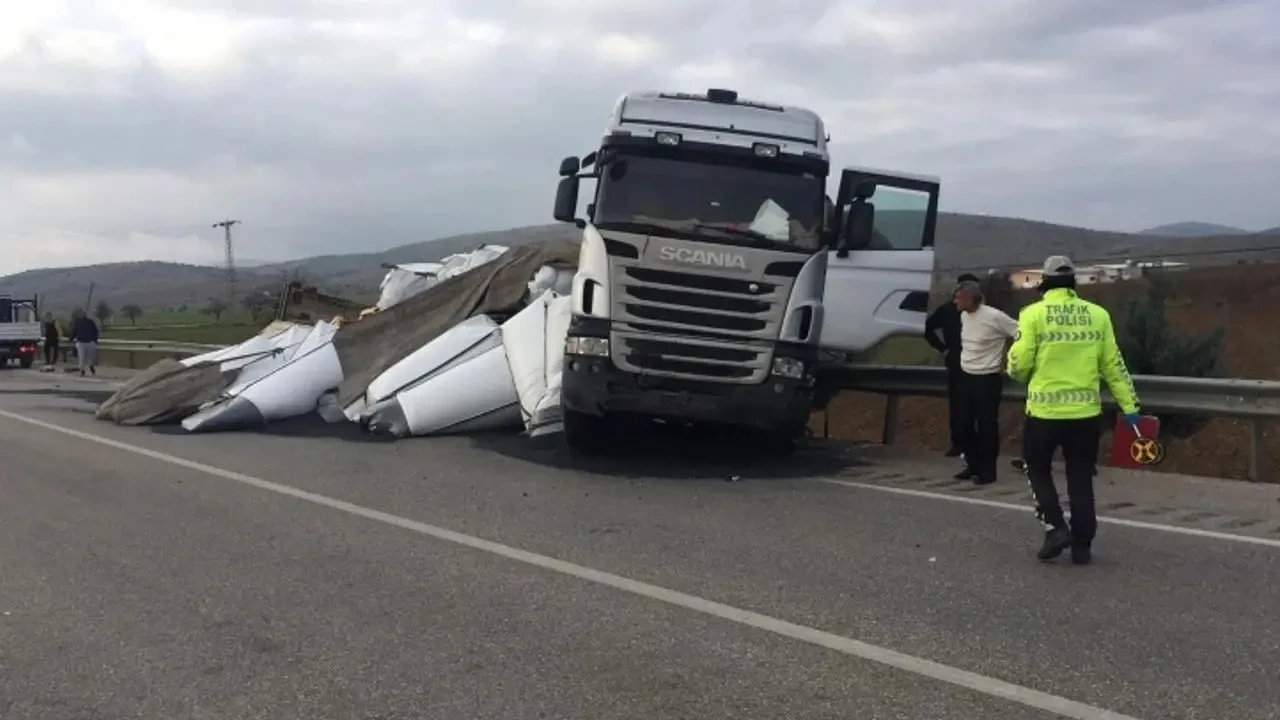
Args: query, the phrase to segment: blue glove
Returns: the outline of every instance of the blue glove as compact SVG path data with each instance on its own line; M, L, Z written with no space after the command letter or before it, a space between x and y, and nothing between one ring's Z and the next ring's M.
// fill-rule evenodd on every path
M1141 417L1141 413L1135 412L1133 413L1126 413L1124 416L1125 423L1131 428L1136 430L1138 428Z

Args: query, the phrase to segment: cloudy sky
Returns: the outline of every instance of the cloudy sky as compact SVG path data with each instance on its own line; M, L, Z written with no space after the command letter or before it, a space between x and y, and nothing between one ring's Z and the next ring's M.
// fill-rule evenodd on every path
M549 222L558 159L590 150L618 94L628 89L702 90L710 86L735 88L745 96L814 108L827 120L836 160L943 175L945 209L1126 230L1193 218L1257 229L1280 224L1274 189L1280 185L1279 2L1268 0L650 0L45 0L5 3L0 11L0 274L29 267L140 259L217 263L221 237L209 224L229 215L239 220L237 254L262 261L378 248L467 231Z

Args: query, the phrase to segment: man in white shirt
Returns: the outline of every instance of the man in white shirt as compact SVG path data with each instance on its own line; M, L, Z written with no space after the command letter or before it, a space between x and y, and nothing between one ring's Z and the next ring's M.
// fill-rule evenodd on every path
M956 479L972 479L975 484L983 485L995 482L1001 438L999 430L999 413L1003 390L1005 357L1009 342L1015 338L1018 331L1017 321L996 308L984 304L983 293L978 283L970 281L959 284L953 299L961 317L961 351L960 356L962 409L964 417L964 437L966 468L956 475Z

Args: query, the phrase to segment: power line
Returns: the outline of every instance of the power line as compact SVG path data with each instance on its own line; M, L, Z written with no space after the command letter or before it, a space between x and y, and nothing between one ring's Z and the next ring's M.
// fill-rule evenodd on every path
M228 309L234 307L236 291L236 272L233 248L233 243L231 230L232 226L241 222L233 219L228 219L212 224L213 228L224 228L226 282L226 291L225 302Z

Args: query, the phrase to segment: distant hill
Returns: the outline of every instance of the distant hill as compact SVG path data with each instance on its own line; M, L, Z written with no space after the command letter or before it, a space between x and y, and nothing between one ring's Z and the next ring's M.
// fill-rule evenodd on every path
M1139 234L1146 235L1168 237L1202 237L1226 235L1238 235L1249 234L1249 231L1238 228L1213 223L1197 222L1182 222L1163 225L1141 231Z
M1275 227L1271 228L1260 231L1256 234L1261 235L1269 235L1280 236L1280 225Z
M26 297L39 296L45 308L55 311L64 311L83 306L93 284L93 303L104 300L116 307L130 302L146 308L176 307L184 304L199 308L211 297L221 296L225 287L225 274L220 268L155 261L144 261L79 267L30 270L0 278L0 291ZM242 272L240 276L253 278L251 274Z
M1201 265L1225 265L1250 260L1280 260L1280 227L1266 233L1244 234L1234 231L1208 236L1163 236L1107 232L1013 218L944 213L939 218L936 266L944 274L1000 268L1013 269L1037 265L1049 254L1069 254L1078 261L1119 262L1129 259L1170 259ZM0 291L21 295L41 294L48 308L61 312L83 304L90 282L94 283L94 296L117 307L130 302L148 308L200 307L224 291L224 274L219 268L152 261L66 268L32 270L0 278ZM580 231L568 224L550 224L468 234L410 244L375 253L319 256L238 269L242 291L275 286L297 276L329 293L369 302L376 298L384 263L431 261L486 244L516 246L551 238L577 238Z

